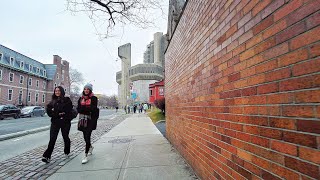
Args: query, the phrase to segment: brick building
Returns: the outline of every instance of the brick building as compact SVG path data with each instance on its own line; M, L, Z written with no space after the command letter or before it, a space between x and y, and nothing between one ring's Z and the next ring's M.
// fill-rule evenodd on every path
M179 151L202 179L320 179L320 20L320 0L236 0L232 1L218 0L187 0L179 20L170 37L169 44L165 54L166 114L167 137Z
M33 105L45 106L50 100L53 93L54 87L60 85L64 87L67 95L70 91L69 74L69 63L61 59L62 58L54 54L53 60L53 64L43 64L35 60L17 52L6 47L0 44L0 104L13 104L18 106Z

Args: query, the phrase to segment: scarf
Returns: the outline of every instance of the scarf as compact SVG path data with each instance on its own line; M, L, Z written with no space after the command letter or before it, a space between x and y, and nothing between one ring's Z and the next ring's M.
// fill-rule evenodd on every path
M92 93L87 96L83 95L81 99L81 102L80 102L82 106L90 106L91 104L91 98L93 95L93 93Z
M79 115L78 128L86 128L88 125L88 121L92 120L91 119L91 115L87 115L83 114L80 113ZM91 106L91 98L93 95L93 93L92 93L87 96L83 95L80 102L81 106Z

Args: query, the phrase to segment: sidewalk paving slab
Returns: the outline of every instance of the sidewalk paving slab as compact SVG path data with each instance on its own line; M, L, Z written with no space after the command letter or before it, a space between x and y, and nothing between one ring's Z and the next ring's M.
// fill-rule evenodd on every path
M81 164L84 153L80 154L63 166L54 174L47 179L53 180L68 179L68 180L89 179L126 180L186 180L197 179L191 168L186 164L184 160L171 145L162 135L152 122L150 118L143 114L134 114L121 123L115 127L109 132L101 137L97 142L93 144L94 147L93 154L90 158L88 164Z

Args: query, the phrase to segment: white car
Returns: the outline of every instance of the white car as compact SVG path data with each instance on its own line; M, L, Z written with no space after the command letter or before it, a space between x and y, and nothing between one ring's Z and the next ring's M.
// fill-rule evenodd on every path
M40 116L44 116L45 114L45 109L39 106L27 106L29 107L24 107L21 111L20 117L27 117Z

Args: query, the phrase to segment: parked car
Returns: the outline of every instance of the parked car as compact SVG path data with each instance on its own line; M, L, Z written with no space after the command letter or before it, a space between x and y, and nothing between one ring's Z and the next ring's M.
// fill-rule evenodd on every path
M44 116L45 114L45 109L39 106L26 106L28 107L24 107L21 111L21 115L19 116L23 117L27 117L40 116Z
M20 109L13 105L0 105L0 120L4 120L2 119L9 117L14 117L16 119L20 117L21 111Z

